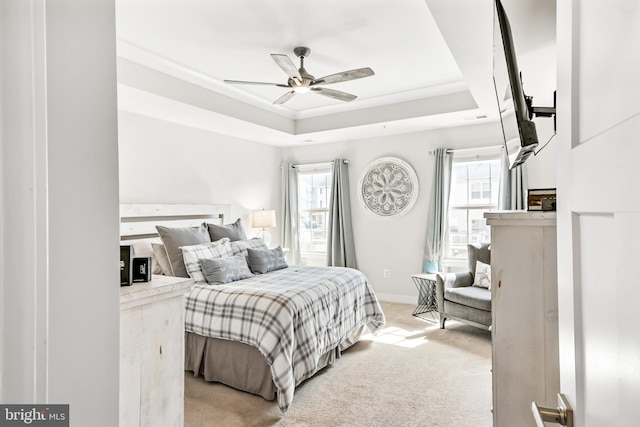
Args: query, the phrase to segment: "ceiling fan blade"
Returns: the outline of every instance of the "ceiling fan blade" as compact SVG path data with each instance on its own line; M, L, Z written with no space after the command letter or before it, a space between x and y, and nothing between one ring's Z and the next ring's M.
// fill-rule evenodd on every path
M237 84L258 85L269 85L281 87L289 87L288 85L276 83L264 82L247 81L229 80L224 80L225 83L232 84Z
M274 105L277 105L282 104L286 102L290 99L296 94L295 91L291 90L280 97L273 102Z
M351 101L356 100L357 96L348 93L327 88L319 88L313 87L315 88L310 89L315 93L332 98L343 101Z
M271 56L277 64L289 77L293 79L297 79L298 82L302 81L302 77L299 72L295 65L287 55L279 54L271 54Z
M326 84L335 83L353 80L371 76L375 74L371 68L368 67L364 68L356 69L329 75L315 80L311 85Z

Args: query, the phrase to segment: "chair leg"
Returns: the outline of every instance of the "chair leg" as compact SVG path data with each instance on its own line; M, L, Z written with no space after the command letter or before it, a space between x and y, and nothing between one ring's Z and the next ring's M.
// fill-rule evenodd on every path
M439 315L440 321L440 327L441 329L445 329L445 324L446 316L445 318L444 313L440 313L440 317Z

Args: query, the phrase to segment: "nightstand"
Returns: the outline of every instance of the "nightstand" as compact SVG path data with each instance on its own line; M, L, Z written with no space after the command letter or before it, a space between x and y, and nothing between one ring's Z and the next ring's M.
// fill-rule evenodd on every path
M194 283L193 279L154 275L150 282L138 283L120 288L120 427L139 426L183 426L184 420L184 297Z

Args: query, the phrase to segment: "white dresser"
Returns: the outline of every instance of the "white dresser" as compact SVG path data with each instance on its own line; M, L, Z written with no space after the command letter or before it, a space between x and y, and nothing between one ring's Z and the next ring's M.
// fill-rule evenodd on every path
M534 400L542 406L556 408L559 389L557 275L556 218L555 212L504 211L485 213L486 222L491 226L492 349L493 407L494 427L536 427L531 411L531 405Z
M119 427L141 426L166 427L181 427L184 423L184 296L193 284L193 280L189 279L154 275L152 281L120 287L120 406Z

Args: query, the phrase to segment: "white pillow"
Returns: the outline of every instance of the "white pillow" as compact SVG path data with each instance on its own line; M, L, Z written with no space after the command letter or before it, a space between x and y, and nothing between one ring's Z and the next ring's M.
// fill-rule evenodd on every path
M473 286L481 287L484 288L491 289L491 265L483 263L479 261L476 261L476 266Z
M197 283L206 283L206 279L201 268L200 259L209 259L222 258L232 256L232 252L229 238L223 238L214 242L203 243L196 245L179 247L182 251L183 258L187 273Z
M158 274L168 275L166 276L172 276L171 264L168 257L163 243L153 243L151 245L155 258L156 264L159 266L161 273ZM155 271L155 264L154 269Z

